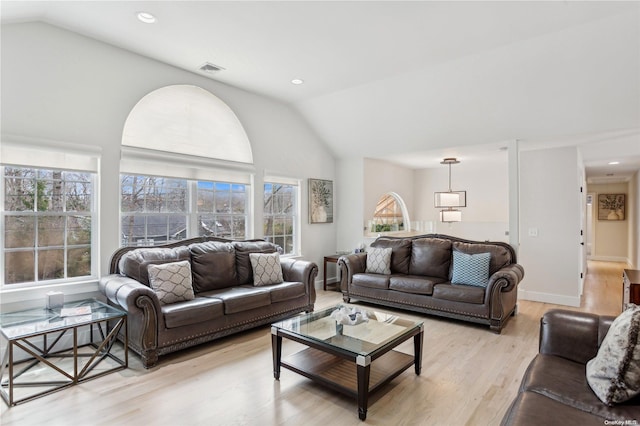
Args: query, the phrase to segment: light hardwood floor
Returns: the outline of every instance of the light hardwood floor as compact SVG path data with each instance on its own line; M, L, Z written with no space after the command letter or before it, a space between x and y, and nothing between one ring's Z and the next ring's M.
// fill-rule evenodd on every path
M356 401L333 392L287 370L283 370L279 381L275 381L272 374L270 328L266 326L162 358L158 366L150 370L143 369L136 355L130 356L130 368L11 408L2 403L0 422L3 426L60 425L351 425L497 425L516 393L524 370L537 352L539 319L546 310L559 306L520 300L518 315L512 319L499 336L482 326L402 312L402 315L424 319L425 333L422 374L418 377L410 368L371 398L366 422L358 421ZM621 308L623 263L589 262L582 307L573 309L617 316ZM341 302L340 293L319 291L316 310ZM293 342L286 342L283 355L298 349ZM408 341L399 348L412 354L412 344Z

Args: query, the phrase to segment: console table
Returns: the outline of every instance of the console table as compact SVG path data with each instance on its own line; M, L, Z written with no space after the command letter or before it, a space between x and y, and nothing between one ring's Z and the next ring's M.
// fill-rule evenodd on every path
M624 311L629 303L640 305L640 270L624 269L623 274L623 299L622 310Z
M95 300L91 299L64 304L65 310L41 308L0 314L0 336L3 346L4 358L0 367L0 394L9 407L115 371L124 369L128 367L127 317L125 312ZM114 344L120 330L124 331L124 349L116 348Z

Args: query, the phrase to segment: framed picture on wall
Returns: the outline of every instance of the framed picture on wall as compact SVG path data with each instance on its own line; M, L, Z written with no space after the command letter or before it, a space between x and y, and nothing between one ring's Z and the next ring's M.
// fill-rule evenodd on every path
M625 194L598 194L598 219L603 220L616 221L625 220Z
M309 179L309 223L333 223L333 182L329 180L315 179Z

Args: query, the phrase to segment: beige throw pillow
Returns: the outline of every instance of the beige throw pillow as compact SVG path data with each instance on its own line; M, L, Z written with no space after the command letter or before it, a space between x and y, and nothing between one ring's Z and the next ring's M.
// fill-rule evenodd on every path
M192 278L190 262L186 261L175 262L156 265L148 265L148 270L149 280L151 287L156 293L162 305L191 300L195 298L192 283Z
M595 358L591 359L586 365L587 380L591 388L601 401L610 406L629 400L640 393L640 347L639 343L640 321L640 306L631 305L614 320L603 341Z
M254 286L261 286L273 284L278 284L283 282L283 278L282 269L278 253L250 253L249 256L252 268Z
M366 273L372 273L388 275L391 273L390 267L391 263L392 248L370 248L367 252Z

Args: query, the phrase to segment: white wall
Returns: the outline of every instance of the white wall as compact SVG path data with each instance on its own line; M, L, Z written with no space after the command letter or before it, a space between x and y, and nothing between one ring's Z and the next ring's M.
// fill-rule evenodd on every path
M630 198L628 204L629 230L629 255L631 266L636 269L640 269L640 225L639 221L640 215L640 172L636 172L629 184L629 190Z
M411 220L431 222L434 226L433 232L445 234L473 240L510 241L507 234L509 223L509 176L507 156L506 152L496 152L495 157L490 160L466 160L462 159L461 163L452 166L452 190L467 190L467 207L461 208L462 214L462 222L448 224L439 222L439 209L434 208L433 194L437 191L446 191L448 187L448 167L444 167L415 170L415 213Z
M161 87L176 84L193 84L208 90L229 105L244 126L252 146L255 169L255 206L261 206L264 171L302 179L302 256L321 265L323 254L334 253L336 246L336 224L308 225L307 178L336 179L335 160L329 150L314 134L303 119L288 106L273 100L235 88L155 61L109 45L42 23L2 25L1 42L1 124L2 134L95 146L102 150L100 193L102 200L100 219L100 253L102 274L107 271L109 257L118 246L118 217L120 144L124 122L132 107L146 94ZM2 303L41 297L42 288L35 292L15 294L4 293ZM255 237L261 237L261 208L256 208Z
M377 203L382 196L389 192L394 192L402 198L406 206L411 221L413 221L414 201L414 173L413 169L401 166L381 160L364 158L364 189L363 212L363 227L372 219L374 214ZM410 224L406 224L407 229Z
M523 299L574 306L580 306L580 221L581 203L579 171L579 155L576 147L524 151L520 153L520 235L519 263L523 265L525 272L525 277L519 288L519 297Z
M629 250L629 238L630 220L633 216L633 211L629 212L629 206L633 209L634 197L629 192L629 185L625 182L618 183L596 184L588 184L587 191L594 194L593 215L593 227L594 231L593 240L593 245L591 259L596 260L624 262L631 261ZM598 220L598 194L626 194L626 198L625 221Z

